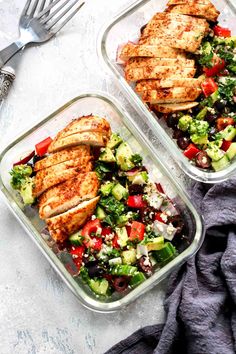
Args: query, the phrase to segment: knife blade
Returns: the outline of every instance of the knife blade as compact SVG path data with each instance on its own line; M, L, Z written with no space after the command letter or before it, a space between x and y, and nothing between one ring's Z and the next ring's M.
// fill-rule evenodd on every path
M22 53L17 53L10 59L0 71L0 102L6 97L11 87L14 80L15 80L17 68L18 68Z

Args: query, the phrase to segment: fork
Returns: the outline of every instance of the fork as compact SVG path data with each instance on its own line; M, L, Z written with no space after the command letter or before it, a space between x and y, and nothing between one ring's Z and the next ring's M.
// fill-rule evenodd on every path
M69 11L77 4L79 0L55 0L50 3L51 4L44 9L42 5L45 1L43 0L39 8L39 12L36 11L40 0L27 0L26 4L22 12L19 23L19 27L20 37L13 43L4 49L0 51L0 68L15 54L24 47L28 44L33 43L42 43L47 41L53 37L79 10L84 5L84 1L72 12L68 14ZM59 5L53 10L55 11L51 11L57 4ZM63 19L60 23L59 21Z

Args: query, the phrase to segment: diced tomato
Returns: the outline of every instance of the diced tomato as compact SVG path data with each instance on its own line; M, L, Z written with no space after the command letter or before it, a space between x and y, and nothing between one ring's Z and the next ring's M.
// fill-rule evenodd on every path
M101 227L101 223L99 219L94 219L96 220L91 220L86 223L81 232L81 234L85 239L84 238L84 243L86 247L90 247L96 249L98 248L96 247L100 247L100 241L97 241L98 238L96 237L91 236L91 233L96 233L98 229L102 228ZM102 243L102 238L99 238L101 241Z
M233 118L229 118L225 117L227 118L221 117L223 118L218 118L216 121L216 126L219 132L220 131L224 129L228 126L230 125L234 125L235 123L234 119Z
M144 200L143 199L143 195L132 195L134 196L129 196L127 200L127 205L132 208L137 208L137 209L146 207L147 206L147 202Z
M102 247L103 241L101 237L92 237L91 240L92 238L92 243L93 243L91 247L95 250L98 251L100 251Z
M210 96L210 95L216 91L217 91L218 87L217 83L211 78L207 78L201 85L201 87L205 96L206 97Z
M35 148L37 155L42 156L46 154L48 150L48 148L52 141L51 137L49 137L40 142L35 145Z
M226 152L229 148L232 143L232 141L228 141L224 140L223 141L221 148L223 150Z
M166 222L162 217L161 215L164 213L161 212L156 212L154 218L154 220L156 220L163 223L167 223Z
M144 238L145 229L145 225L142 223L135 221L133 221L131 225L131 231L129 236L130 240L135 240L142 241Z
M155 183L156 187L158 192L164 194L164 191L162 185L159 183Z
M85 247L84 246L80 246L76 247L73 246L70 251L70 255L71 254L73 258L73 262L74 262L78 269L79 270L82 264L82 259L85 249Z
M196 156L201 150L198 149L195 145L191 143L190 145L189 143L189 145L184 152L184 155L191 160L196 157Z
M218 58L217 59L214 64L211 68L204 68L204 71L207 77L215 76L221 72L225 67L226 64L224 59Z
M131 226L129 225L124 226L126 227L126 230L129 238L131 231Z
M109 235L113 232L111 227L107 226L109 227L103 227L102 230L101 235L105 237L108 235Z
M119 249L120 247L119 243L118 242L118 236L116 233L114 237L112 240L112 244L113 248Z
M231 37L231 32L228 28L224 28L220 26L216 25L217 26L214 26L213 30L215 35L221 37L226 37L224 38Z

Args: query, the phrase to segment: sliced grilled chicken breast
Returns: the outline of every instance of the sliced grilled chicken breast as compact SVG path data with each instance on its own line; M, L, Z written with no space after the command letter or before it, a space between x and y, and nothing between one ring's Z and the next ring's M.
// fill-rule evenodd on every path
M177 79L170 77L172 78L167 79L163 79L155 80L154 79L148 80L143 80L137 83L136 87L136 91L138 92L142 92L148 90L155 90L164 88L181 87L196 88L200 88L200 87L202 80L201 78L181 78Z
M126 70L132 68L144 67L149 66L182 66L186 68L191 68L195 66L195 62L194 60L175 58L177 59L171 58L144 58L138 57L140 58L130 58L127 63L126 68Z
M87 173L78 173L75 177L47 190L39 199L39 215L41 219L45 219L62 213L76 206L83 201L91 199L96 197L98 192L99 186L100 184L96 172L89 172Z
M125 77L127 81L136 81L148 79L165 79L169 78L174 79L179 79L184 78L182 77L189 78L194 77L196 70L195 68L184 68L180 66L148 66L146 67L137 68L133 68L126 70L125 71Z
M126 43L122 48L119 54L119 59L123 60L125 63L129 58L138 57L169 58L186 58L186 54L181 50L173 48L167 46L151 45L143 45L130 43Z
M99 196L88 201L83 202L77 206L59 215L53 217L46 220L49 231L51 236L54 240L58 242L62 242L66 240L68 236L79 230L84 224L89 217L91 217L94 211L99 200Z
M195 32L191 31L193 32L183 32L181 36L179 36L180 38L173 33L168 33L170 34L163 33L162 35L154 36L156 35L141 38L139 42L140 44L153 45L165 45L165 43L168 43L168 45L174 48L185 50L185 51L194 53L199 48L204 35L203 31L200 35L196 36Z
M72 178L80 172L87 172L91 171L93 166L92 163L92 158L89 156L85 157L87 156L71 160L49 167L42 170L38 171L35 177L33 192L34 196L37 197L43 193L43 192L51 187L56 185L69 179Z
M166 114L173 113L179 111L183 111L188 110L198 105L200 103L196 102L188 102L184 103L168 104L158 104L152 105L152 107L151 108L156 111L159 112Z
M109 138L111 134L111 130L110 125L106 119L102 117L90 115L91 116L85 116L75 119L70 123L62 130L57 134L56 138L64 138L78 133L89 132L99 132L109 136Z
M201 17L207 20L211 21L216 22L220 13L221 12L217 11L215 7L211 4L211 7L210 5L198 4L194 2L193 3L189 3L184 5L180 5L170 6L167 10L168 12L188 15Z
M144 91L141 98L145 101L143 102L148 102L152 104L165 103L178 103L182 102L195 101L196 99L200 94L201 93L201 89L186 88L180 87L176 87L174 88L159 90Z
M208 0L169 0L167 4L167 6L175 5L186 4L194 3L197 4L209 5L212 3Z
M65 149L61 151L55 153L46 157L41 160L37 161L34 166L34 171L38 171L43 169L69 160L74 159L81 157L90 156L91 152L90 146L88 145L79 145L79 146L68 148L70 149Z
M108 140L109 140L109 136L106 134L101 133L103 132L81 132L83 133L79 133L71 135L70 135L64 138L62 138L59 136L54 139L50 145L48 149L49 154L50 153L59 151L63 149L83 144L85 144L93 146L101 146L101 147L105 146Z
M207 27L209 27L209 25L206 20L207 19L198 18L191 16L186 15L182 13L164 12L160 13L156 13L153 17L151 21L155 21L159 20L163 21L168 19L174 21L172 20L178 21L182 23L183 22L194 23L200 26Z

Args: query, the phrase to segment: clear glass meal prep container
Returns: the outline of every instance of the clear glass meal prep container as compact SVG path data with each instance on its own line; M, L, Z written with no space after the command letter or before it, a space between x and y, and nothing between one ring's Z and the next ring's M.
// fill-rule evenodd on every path
M54 268L83 305L95 311L104 312L109 312L118 310L128 304L139 296L153 287L168 275L177 267L184 262L198 250L202 242L204 234L204 228L202 220L186 194L164 166L162 162L156 155L151 144L147 140L143 131L148 128L143 124L141 131L133 120L114 98L102 93L85 93L73 99L19 137L4 150L0 156L0 188L7 204L28 233L49 261ZM18 160L19 156L23 156L26 151L33 150L36 143L49 136L53 137L60 130L68 124L72 118L90 114L92 113L106 117L110 123L113 131L118 132L131 146L134 152L141 153L144 158L144 163L153 179L159 182L163 185L167 195L175 201L184 218L190 243L177 257L161 269L156 271L153 275L138 287L123 296L116 294L109 298L105 299L97 298L88 287L82 281L75 278L67 271L62 261L67 262L66 257L69 255L63 252L59 254L60 260L56 255L47 239L42 237L41 232L45 225L43 221L39 219L36 207L24 207L16 191L11 188L9 172L12 168L12 164Z
M143 103L141 99L134 89L134 85L128 84L124 77L123 66L116 63L117 47L129 41L134 41L140 37L140 28L148 22L156 12L161 12L166 8L167 0L138 0L131 5L114 18L109 23L105 25L98 40L98 51L103 60L113 73L118 82L123 92L141 117L146 120L150 128L162 144L179 165L184 172L193 179L207 183L215 183L223 181L230 177L235 172L236 166L236 159L232 162L230 166L219 172L214 172L201 169L193 165L183 154L172 137L172 131L162 119L158 119L155 113L151 112L147 105ZM220 24L231 29L233 34L236 34L236 0L211 0L221 13L219 20Z

